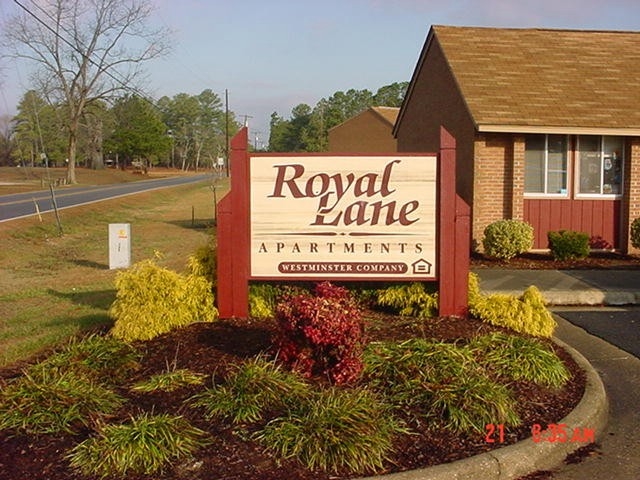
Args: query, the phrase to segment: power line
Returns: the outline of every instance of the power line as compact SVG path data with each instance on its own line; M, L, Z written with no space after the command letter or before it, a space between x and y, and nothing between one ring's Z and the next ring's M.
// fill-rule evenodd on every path
M116 78L112 72L103 68L100 64L96 63L93 59L64 37L57 31L51 27L28 8L18 0L13 1L30 16L49 31L57 38L61 40L77 53L98 69L98 74L103 73L119 84L124 90L129 91L145 99L145 94L134 87L129 86L123 78ZM44 9L32 0L32 3L51 20L56 24L56 20ZM61 29L68 35L73 36L73 34L67 30L61 25Z

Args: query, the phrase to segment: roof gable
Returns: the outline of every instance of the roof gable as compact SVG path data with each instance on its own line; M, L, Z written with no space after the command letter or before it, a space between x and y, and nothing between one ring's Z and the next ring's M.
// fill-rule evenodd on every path
M377 114L387 123L392 127L395 123L400 109L396 107L374 106L376 107L371 107L372 111Z
M375 107L370 107L356 115L347 119L341 123L329 129L330 130L341 128L346 124L356 121L366 116L371 116L392 127L394 125L400 109L395 107L387 107L373 106Z
M640 32L590 31L535 29L512 29L433 26L426 42L437 39L477 128L482 131L523 130L529 128L600 128L619 129L640 128ZM427 55L429 50L425 44L422 55ZM418 63L418 68L425 62L422 57ZM420 80L415 74L412 82Z

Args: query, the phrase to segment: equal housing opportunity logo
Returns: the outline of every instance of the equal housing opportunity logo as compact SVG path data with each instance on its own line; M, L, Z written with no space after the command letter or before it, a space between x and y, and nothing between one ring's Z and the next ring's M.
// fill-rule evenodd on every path
M250 157L250 214L251 276L255 278L300 277L414 278L435 278L436 242L436 157L423 155L347 156L286 156L258 155Z

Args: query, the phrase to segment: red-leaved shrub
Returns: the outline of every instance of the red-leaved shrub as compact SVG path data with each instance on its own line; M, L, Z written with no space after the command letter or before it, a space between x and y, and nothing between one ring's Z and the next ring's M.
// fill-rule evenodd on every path
M362 354L364 329L361 311L356 301L346 288L333 285L327 281L316 285L314 294L298 294L283 299L276 307L276 316L278 323L278 331L273 342L278 350L278 358L306 377L317 375L326 375L334 384L344 384L356 380L362 371Z

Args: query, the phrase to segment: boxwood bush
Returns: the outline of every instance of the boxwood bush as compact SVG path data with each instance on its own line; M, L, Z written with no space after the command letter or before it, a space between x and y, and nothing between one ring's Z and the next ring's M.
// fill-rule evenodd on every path
M492 223L485 228L482 242L485 254L490 257L504 260L508 260L532 248L534 238L533 227L527 223L519 220L511 219L504 219Z
M582 259L588 256L590 251L589 242L589 235L586 233L567 230L562 230L558 231L548 231L548 238L549 246L552 255L555 260L565 260Z
M632 221L630 233L632 246L635 248L640 249L640 218L637 218Z

